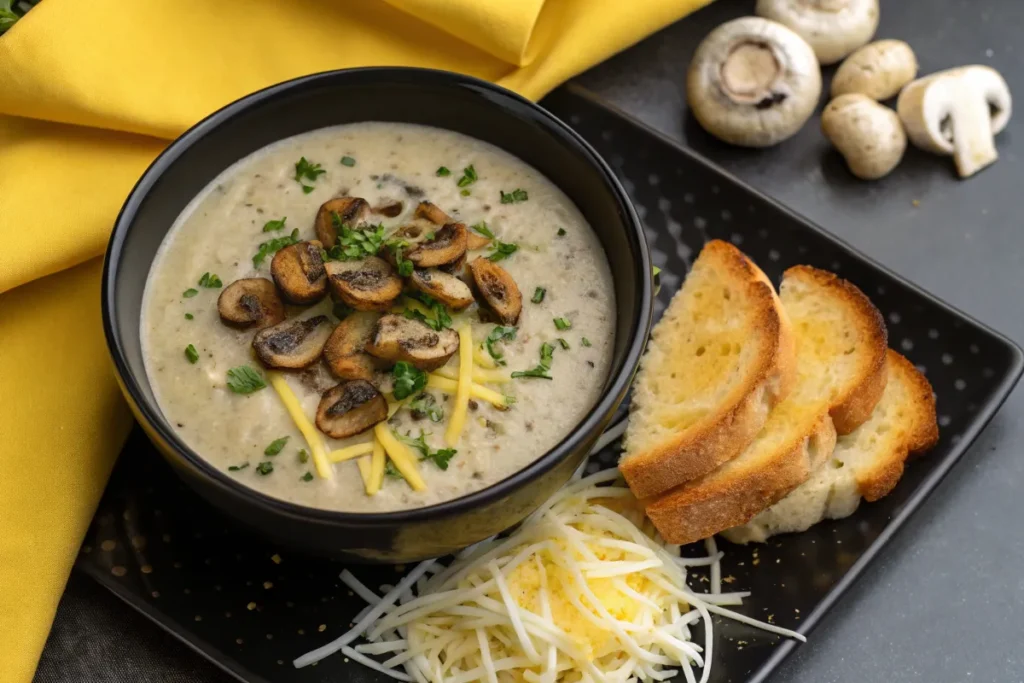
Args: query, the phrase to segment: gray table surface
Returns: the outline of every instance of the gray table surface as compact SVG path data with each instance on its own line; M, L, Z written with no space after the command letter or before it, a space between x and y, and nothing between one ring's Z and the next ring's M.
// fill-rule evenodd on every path
M912 152L890 178L870 185L852 179L811 121L796 138L764 152L729 148L710 139L686 113L683 82L686 66L696 44L714 25L752 10L753 0L721 0L579 77L577 81L654 127L696 149L746 181L797 210L911 280L1017 340L1024 340L1024 299L1019 292L1024 235L1018 208L1024 195L1024 170L1017 154L1024 139L1024 115L1018 115L997 141L1001 158L996 165L968 181L956 180L951 161ZM819 628L772 680L824 683L854 681L1003 682L1024 681L1024 657L1020 645L1024 627L1024 526L1020 522L1024 461L1017 456L1024 439L1024 394L1018 389L966 457ZM227 677L85 577L72 576L36 675L37 682L222 683ZM883 0L879 36L908 40L917 52L923 73L970 63L990 64L1001 71L1017 94L1024 96L1024 49L1018 34L1024 27L1024 0Z

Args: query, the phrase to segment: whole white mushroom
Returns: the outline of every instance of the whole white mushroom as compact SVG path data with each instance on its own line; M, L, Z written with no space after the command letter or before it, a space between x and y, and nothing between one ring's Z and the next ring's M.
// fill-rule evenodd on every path
M918 66L916 57L909 44L899 40L880 40L861 47L848 57L840 66L836 72L831 85L831 93L833 97L851 93L860 93L879 101L891 98L916 77Z
M878 179L890 173L901 161L907 145L907 137L899 118L895 112L863 94L855 93L842 95L831 101L824 109L821 120L822 132L843 156L851 172L859 178L869 180Z
M877 29L879 18L879 0L758 0L755 11L757 15L782 23L804 38L812 47L820 63L826 65L838 62L855 50L869 42Z

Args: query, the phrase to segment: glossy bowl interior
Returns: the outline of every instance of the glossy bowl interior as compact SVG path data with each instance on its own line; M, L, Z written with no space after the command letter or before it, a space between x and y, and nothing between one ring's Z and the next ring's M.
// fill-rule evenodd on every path
M105 334L119 380L134 413L154 443L185 480L210 502L253 528L285 545L318 554L370 561L402 562L446 554L513 526L564 484L582 460L625 396L650 329L652 300L649 256L640 223L624 191L604 162L578 135L540 107L508 91L478 80L446 72L403 68L383 68L327 72L280 84L246 97L209 116L175 141L150 167L129 196L117 220L106 255L102 297ZM556 447L519 472L479 492L429 507L386 513L344 513L311 508L275 499L250 489L208 464L179 438L158 407L144 367L139 333L143 291L155 253L177 216L212 179L237 160L275 141L322 127L361 121L394 121L446 128L489 142L526 161L554 182L573 200L598 235L610 263L617 302L616 338L611 369L598 403Z

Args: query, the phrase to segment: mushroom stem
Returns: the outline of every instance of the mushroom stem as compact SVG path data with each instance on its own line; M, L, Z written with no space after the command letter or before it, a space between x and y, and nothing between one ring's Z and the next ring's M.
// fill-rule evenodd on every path
M764 43L746 42L740 44L730 52L721 69L722 86L734 101L743 103L756 104L765 99L766 95L770 96L770 89L780 73L781 67L778 59L769 45Z

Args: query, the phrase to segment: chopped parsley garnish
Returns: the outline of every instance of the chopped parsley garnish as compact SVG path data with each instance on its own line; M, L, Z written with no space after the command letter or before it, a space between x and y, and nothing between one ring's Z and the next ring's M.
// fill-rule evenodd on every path
M289 235L278 237L259 244L257 253L252 260L254 268L258 269L267 257L272 255L281 249L299 242L299 233L298 229L294 229Z
M516 243L505 243L497 240L491 246L492 252L486 257L493 262L501 261L518 251L519 247Z
M557 232L557 236L561 237L566 235L567 234L565 229L560 227Z
M395 466L393 462L389 458L385 464L384 472L386 476L394 478L400 478L404 479L404 477L401 473Z
M469 165L463 169L463 175L457 182L458 187L463 188L477 181L478 177L473 165Z
M275 456L279 454L290 439L290 436L285 436L271 442L264 450L264 454L268 456Z
M444 166L440 166L436 172L436 177L445 177L450 176L451 172L448 168Z
M395 365L392 371L394 381L393 388L394 395L397 400L401 400L421 391L426 387L427 381L427 374L406 361L399 361Z
M195 364L199 359L199 354L193 344L188 344L184 351L185 356L191 364Z
M192 298L198 294L198 290L194 288L190 288L185 290L182 294L182 298Z
M224 285L218 275L205 272L201 277L198 283L200 287L211 288L220 288Z
M543 302L546 293L546 289L542 287L536 287L533 295L531 299L531 303L539 304Z
M409 435L403 436L395 433L396 438L408 445L420 451L420 461L431 460L442 470L448 470L449 461L458 453L456 449L449 448L433 451L427 443L425 439L426 434L421 430L418 438L414 438Z
M499 190L500 194L500 200L502 204L507 204L516 203L528 200L528 194L525 190L518 188L509 193Z
M444 417L444 409L437 406L437 402L434 396L427 393L423 393L411 402L409 406L414 416L421 419L425 417L429 418L433 423L438 423L442 421Z
M272 220L265 223L262 230L264 232L269 232L278 231L284 228L286 223L287 217L283 217L282 219L276 220Z
M226 468L230 471L239 471L249 467L249 463L247 462L240 465L233 465Z
M403 277L407 277L413 274L414 266L412 261L403 258L403 250L410 245L406 240L396 238L387 241L385 244L392 253L394 257L398 274ZM432 239L428 234L427 240Z
M346 155L341 158L340 163L347 167L352 167L356 165L356 161L355 158Z
M482 222L471 226L471 229L477 232L483 236L489 239L494 239L495 237L494 233L490 230L486 223L482 221Z
M558 343L559 343L563 350L568 350L570 349L570 345L568 341L563 338L557 338Z
M433 452L426 458L434 462L440 470L446 471L449 465L449 461L457 454L457 450L453 448L445 448Z
M463 197L467 197L471 195L471 191L467 189L462 189L459 194Z
M305 463L309 460L309 456L308 452L304 449L299 449L297 456L299 463Z
M592 344L588 338L584 337L582 337L580 342L583 347L590 347L593 345Z
M525 371L519 371L511 373L511 378L530 378L553 379L548 373L552 363L554 347L552 344L546 342L542 344L540 351L540 362L535 368Z
M444 304L421 292L413 292L407 295L419 301L429 308L433 317L429 317L417 310L409 308L404 311L405 317L422 322L435 331L440 331L451 326L452 320Z
M274 471L273 463L269 461L265 461L258 464L256 468L256 472L264 476L269 474Z
M311 182L315 182L319 176L327 173L322 168L320 164L310 162L302 156L299 161L295 163L295 174L294 178L302 187L303 192L307 194L313 191L313 187L303 182L303 180Z
M302 184L301 187L304 194L308 194L312 192L315 188L313 186Z
M347 225L342 223L339 215L335 212L332 216L332 221L337 231L337 243L327 251L328 258L335 260L357 260L369 256L376 255L384 243L384 225L368 226L359 230L352 229Z
M308 482L313 481L314 477L312 473L307 471L300 479L301 481Z
M553 321L555 326L559 331L563 331L571 329L572 325L570 321L562 316L558 318L554 318Z
M227 370L227 386L232 392L240 394L249 394L267 387L261 374L250 366L244 365Z
M485 346L490 356L501 365L506 364L503 360L503 353L495 348L496 343L508 340L515 340L518 328L511 326L496 326L489 334L485 341Z
M185 313L184 315L185 319L189 320L193 320L194 319L194 315L191 313Z

